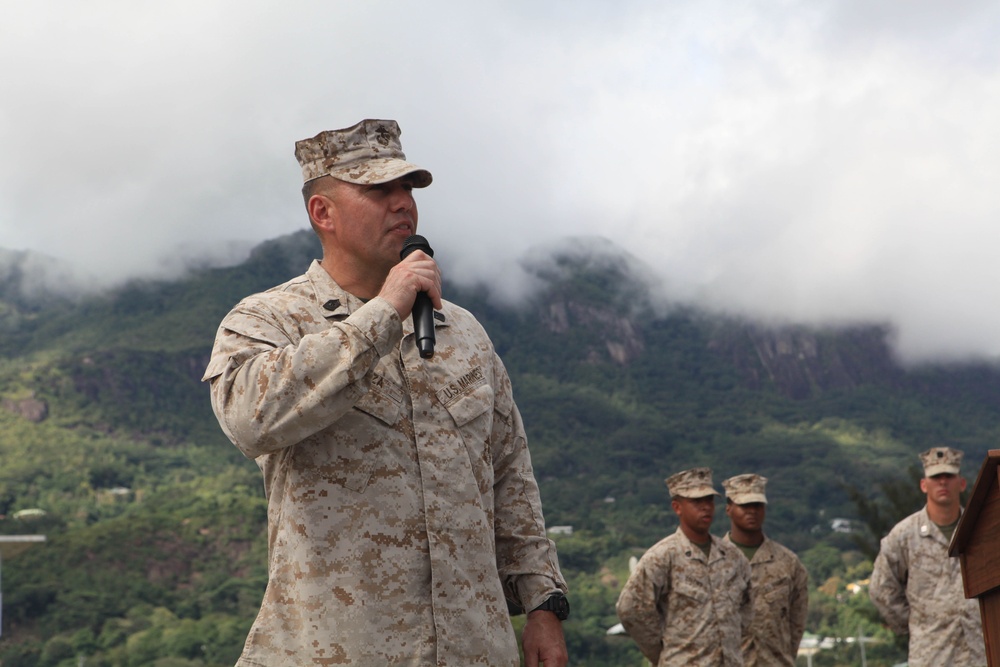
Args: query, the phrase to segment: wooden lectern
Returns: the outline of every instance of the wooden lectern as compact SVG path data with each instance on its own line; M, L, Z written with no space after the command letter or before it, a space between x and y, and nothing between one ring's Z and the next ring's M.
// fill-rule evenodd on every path
M960 557L965 596L979 600L988 663L989 667L1000 667L1000 449L989 451L976 480L967 506L954 533L948 553L953 557Z

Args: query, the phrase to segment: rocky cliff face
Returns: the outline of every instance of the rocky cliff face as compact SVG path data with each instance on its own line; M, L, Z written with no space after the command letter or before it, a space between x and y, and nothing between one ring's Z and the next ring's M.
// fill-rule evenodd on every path
M832 389L849 389L868 383L896 385L902 373L893 358L888 342L888 332L883 328L874 326L821 330L798 327L766 328L758 325L744 324L725 335L713 337L708 346L716 353L729 357L747 386L757 389L770 382L784 395L798 399L808 398Z
M705 351L725 357L737 371L744 385L755 390L773 385L780 393L795 399L809 398L830 390L849 389L868 383L896 386L904 373L893 359L886 329L877 326L833 329L812 329L801 327L770 328L745 322L702 323L705 330ZM539 313L540 324L553 335L565 336L575 328L586 330L589 363L612 363L623 367L640 362L647 345L645 333L652 324L648 312L641 315L623 315L618 307L594 302L582 303L563 296L547 302Z
M629 365L641 355L645 347L644 341L631 318L621 316L610 307L589 303L581 303L568 299L559 299L547 303L540 313L540 321L543 327L554 335L566 335L572 327L587 328L595 337L588 346L587 360L592 363L610 362L623 366Z
M685 317L702 333L706 352L724 357L736 370L744 386L758 390L771 385L786 396L802 400L830 390L854 388L867 383L896 386L904 374L893 358L887 328L873 325L832 328L812 328L804 326L769 326L706 314L695 309L677 309L669 317ZM650 283L635 259L611 249L581 243L546 257L536 255L530 271L548 286L537 298L534 316L548 334L565 339L567 345L584 344L586 363L610 363L623 366L641 362L648 345L647 334L660 323L651 306Z

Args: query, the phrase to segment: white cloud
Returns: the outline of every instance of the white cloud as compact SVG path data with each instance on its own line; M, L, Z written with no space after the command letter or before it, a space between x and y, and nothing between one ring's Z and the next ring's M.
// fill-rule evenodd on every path
M988 251L1000 241L998 179L1000 168L1000 76L996 46L1000 10L988 2L753 2L749 3L445 2L179 2L157 5L110 0L79 2L6 3L0 39L0 247L37 250L68 259L110 282L131 275L166 275L209 255L232 258L248 245L305 227L293 141L367 117L398 118L408 158L433 170L436 184L420 195L422 230L454 273L504 280L511 263L532 247L568 236L604 235L657 269L673 299L695 300L728 311L807 322L874 320L895 325L902 356L913 359L999 354L1000 320L991 307L1000 272Z

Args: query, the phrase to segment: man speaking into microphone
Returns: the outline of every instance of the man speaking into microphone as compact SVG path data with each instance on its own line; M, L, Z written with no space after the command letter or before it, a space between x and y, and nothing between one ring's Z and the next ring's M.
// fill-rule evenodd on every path
M568 662L561 624L569 612L554 544L547 538L523 427L507 374L485 331L469 312L441 298L441 274L425 239L406 241L417 232L418 215L413 190L431 185L431 172L405 161L396 121L366 120L295 143L295 154L303 171L305 207L324 254L301 276L239 302L221 323L204 380L210 381L212 406L224 432L262 471L268 505L268 586L237 667L300 667L304 665L519 665L519 654L507 607L529 611L521 638L527 666L561 667ZM411 314L421 293L438 315L423 316L415 334Z

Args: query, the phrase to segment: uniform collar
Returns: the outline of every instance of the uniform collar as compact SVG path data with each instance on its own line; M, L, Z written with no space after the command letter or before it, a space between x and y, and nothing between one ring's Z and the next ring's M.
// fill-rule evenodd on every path
M705 562L713 562L720 554L719 543L719 539L713 535L710 535L711 541L711 548L707 559L704 552L700 546L690 540L680 527L678 527L676 533L680 537L685 555L693 559Z
M773 560L775 556L772 544L768 537L764 533L762 542L756 549L753 562L757 563ZM726 532L724 538L735 546L740 547L732 539L730 532Z
M919 519L918 530L920 537L927 538L931 538L948 546L948 541L938 525L934 523L929 514L926 504L920 512ZM960 507L959 522L964 512L964 507Z
M322 266L319 260L314 260L307 271L306 276L311 283L316 301L325 312L327 318L344 319L363 305L362 301L342 288L329 274Z
M329 274L322 266L319 260L314 260L307 271L306 275L312 286L316 301L325 312L328 319L342 320L364 305L364 301L343 289ZM448 325L444 312L434 311L433 315L435 328ZM404 335L413 334L413 324L411 316L401 322Z

